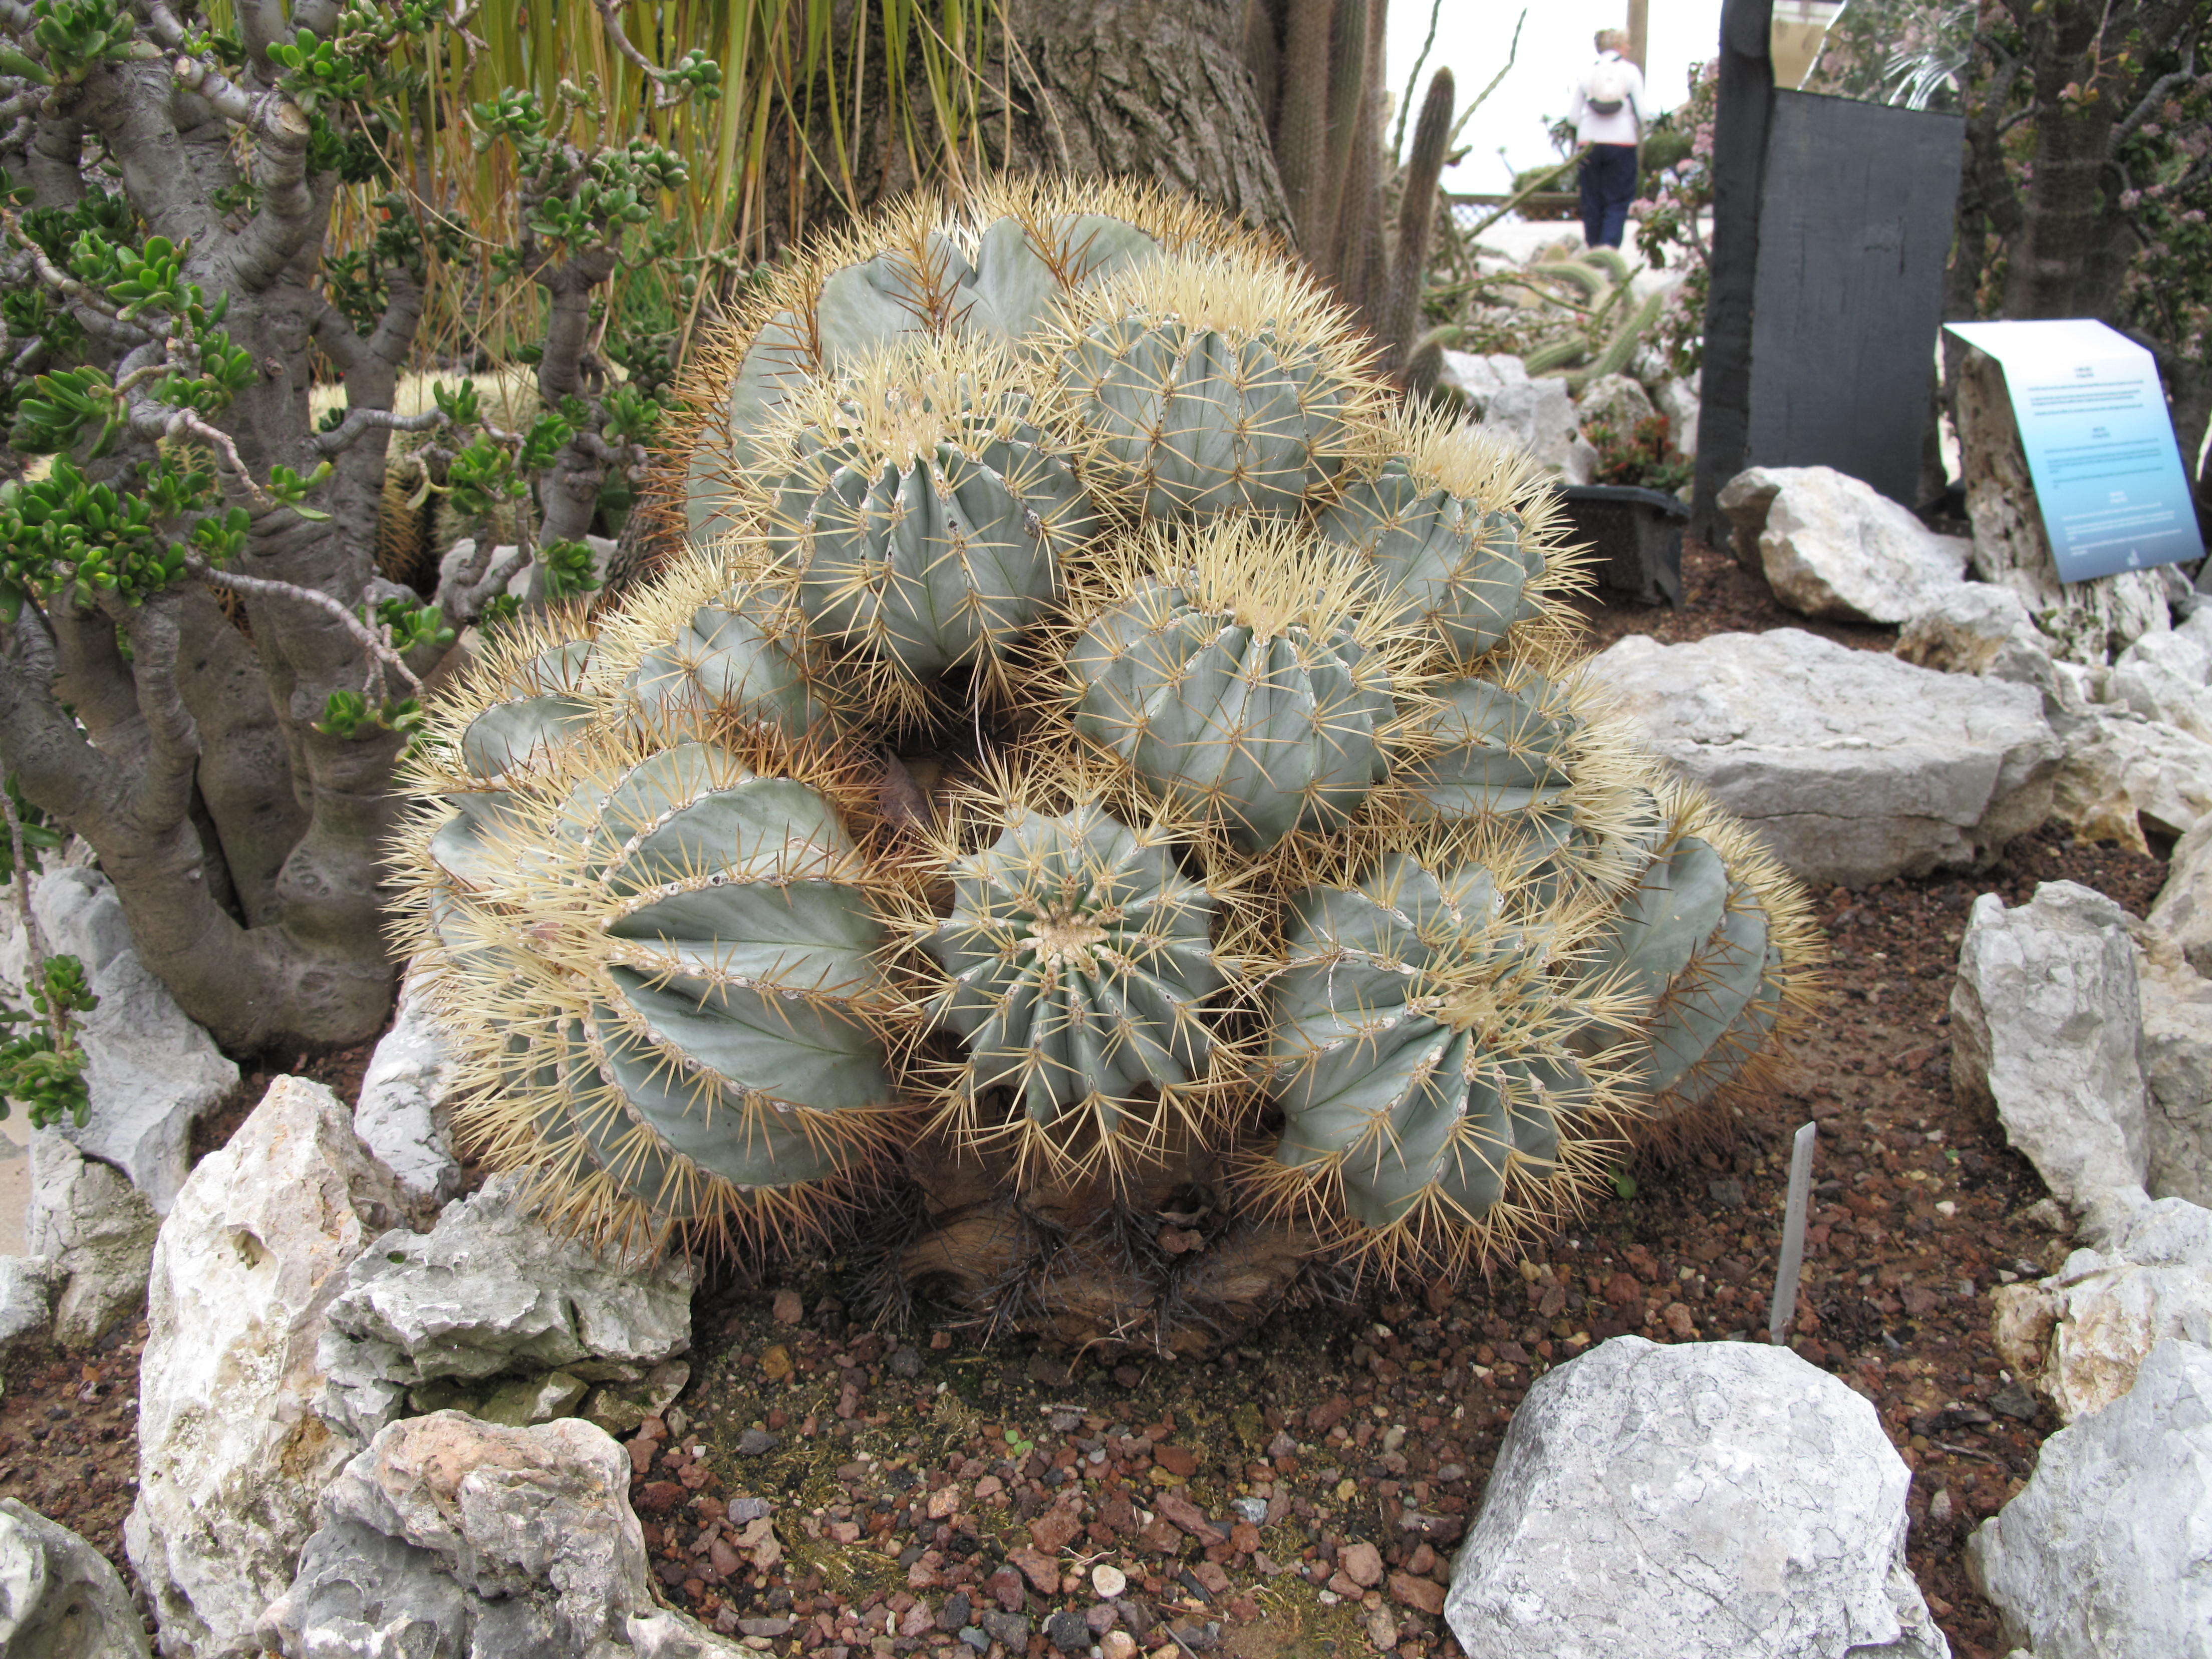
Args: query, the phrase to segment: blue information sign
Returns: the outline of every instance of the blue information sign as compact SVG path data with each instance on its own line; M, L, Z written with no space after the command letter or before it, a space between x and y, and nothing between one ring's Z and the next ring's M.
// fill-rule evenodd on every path
M1996 360L2002 368L2047 536L2061 579L2070 582L2202 557L2205 553L2174 432L2151 353L2101 322L2084 319L1946 324L1948 331Z

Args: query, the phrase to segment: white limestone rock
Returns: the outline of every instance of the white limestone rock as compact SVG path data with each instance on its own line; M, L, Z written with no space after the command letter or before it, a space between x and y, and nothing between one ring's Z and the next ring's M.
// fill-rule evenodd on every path
M301 1550L296 1578L261 1620L261 1641L289 1659L321 1659L326 1655L432 1652L489 1659L627 1659L632 1655L742 1656L745 1650L654 1606L641 1528L629 1504L629 1457L605 1431L573 1419L521 1430L486 1424L454 1411L390 1424L333 1480L324 1499L321 1525Z
M1493 396L1506 386L1529 385L1529 378L1520 357L1509 354L1480 355L1445 349L1438 377L1441 384L1458 392L1466 403L1470 417L1480 420Z
M83 1155L73 1143L51 1129L33 1133L29 1149L31 1189L23 1224L30 1252L49 1259L64 1279L54 1306L54 1340L65 1348L89 1347L117 1326L136 1316L144 1305L159 1219L143 1195L115 1170Z
M2148 831L2169 839L2184 836L2212 813L2212 744L2170 725L2143 720L2127 709L2096 708L2067 724L2062 736L2063 753L2052 775L2052 814L2086 842L2112 838L2130 851L2148 852Z
M78 1017L90 1105L86 1124L62 1123L58 1130L88 1154L122 1170L158 1213L165 1213L189 1167L189 1139L193 1121L235 1088L240 1073L203 1029L191 1020L138 957L119 900L106 878L89 867L49 868L32 882L32 903L51 953L79 957L100 1006ZM17 942L9 970L20 981L21 944Z
M1486 398L1481 424L1484 432L1509 442L1569 484L1586 484L1591 481L1598 459L1595 448L1580 434L1577 408L1564 378L1547 377L1503 384Z
M112 1564L82 1537L12 1498L0 1498L0 1655L8 1659L147 1659L151 1651L129 1590Z
M2112 699L2150 720L2177 728L2201 740L2212 741L2212 612L2199 612L2179 628L2165 632L2146 634L2127 647L2112 663L2109 683Z
M2201 975L2212 977L2212 818L2201 821L2179 839L2168 859L2168 879L2154 902L2147 918L2149 927L2171 941L2191 968Z
M1692 379L1671 378L1660 386L1654 399L1656 410L1669 421L1668 441L1670 453L1678 459L1694 459L1701 407L1699 388L1701 375Z
M0 1355L15 1344L44 1341L51 1337L53 1296L64 1276L54 1263L43 1256L0 1256Z
M2199 1205L2212 1205L2212 982L2191 967L2176 943L2147 923L2133 930L2136 945L2137 985L2142 1019L2142 1061L2148 1097L2147 1188L2153 1197L2177 1196Z
M2076 1209L2106 1188L2142 1186L2148 1170L2147 1099L2140 1050L2142 1025L2134 958L2126 913L2109 897L2072 882L2041 883L2030 903L2008 909L1996 894L1984 894L1975 902L1960 945L1958 975L1951 1000L1954 1092L1967 1104L1992 1106L2011 1145L2032 1162L2056 1198Z
M2116 1188L2094 1199L2085 1231L2091 1245L2071 1253L2057 1273L2034 1283L2001 1286L1991 1293L1993 1328L2005 1364L2049 1399L2062 1419L2069 1422L2106 1408L2134 1388L2141 1367L2158 1342L2173 1338L2212 1346L2212 1212L2178 1197L2151 1200L2139 1190Z
M2050 673L2051 656L2024 604L2011 589L1991 584L1962 582L1931 590L1904 623L1893 651L1903 660L1939 672L1980 675L2021 683L2039 684Z
M2032 1649L2037 1659L2212 1659L2212 1351L2197 1343L2166 1340L2150 1352L2129 1392L2106 1408L2084 1416L2044 1443L2028 1486L1967 1540L1969 1574L2001 1613L2008 1638Z
M1588 673L1613 692L1649 746L1747 823L1788 868L1814 884L1856 886L1944 867L1978 867L2046 817L2057 747L2033 688L1917 668L1883 653L1852 650L1798 629L1723 635L1668 647L1642 635L1626 636L1592 660Z
M1548 1659L1942 1659L1949 1650L1905 1565L1907 1471L1868 1401L1787 1349L1732 1343L1657 1344L1628 1335L1609 1340L1539 1378L1513 1417L1474 1524L1455 1564L1445 1616L1467 1653L1544 1655Z
M343 1431L364 1441L393 1419L409 1389L446 1378L468 1383L493 1376L562 1374L585 1382L642 1381L653 1368L689 1348L696 1267L680 1255L630 1260L547 1226L520 1202L526 1176L498 1176L473 1195L447 1206L428 1234L399 1230L380 1237L352 1263L331 1305L321 1363L330 1382L320 1409Z
M1594 379L1583 389L1577 401L1578 416L1585 437L1595 426L1608 427L1620 441L1632 441L1638 425L1657 412L1649 395L1637 380L1626 374L1616 374Z
M1754 535L1759 568L1780 603L1810 617L1894 623L1907 620L1940 591L1959 584L1971 550L1968 541L1929 532L1911 513L1863 482L1826 466L1753 469L1725 485L1718 501L1735 529L1741 559L1743 538Z
M460 1191L464 1177L450 1138L450 1103L459 1060L423 1000L413 994L411 982L403 985L392 1029L379 1042L363 1077L354 1113L354 1127L362 1141L392 1173L401 1190L423 1213L431 1214Z
M166 1659L218 1659L248 1649L259 1613L290 1582L298 1550L313 1528L318 1495L358 1448L312 1410L324 1381L315 1359L328 1304L343 1283L344 1267L399 1217L403 1201L387 1171L359 1145L344 1105L322 1084L280 1076L226 1146L201 1161L179 1192L155 1244L149 1294L149 1335L140 1366L138 1497L125 1525L125 1546L156 1616Z

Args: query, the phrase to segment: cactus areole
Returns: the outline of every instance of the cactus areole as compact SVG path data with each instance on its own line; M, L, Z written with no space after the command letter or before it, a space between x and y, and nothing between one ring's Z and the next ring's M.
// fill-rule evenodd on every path
M653 511L687 545L653 585L599 614L508 629L435 711L411 781L417 809L403 841L408 947L467 1061L463 1131L494 1165L532 1168L548 1209L635 1243L757 1249L895 1213L878 1282L1080 1342L1188 1352L1316 1289L1317 1261L1431 1276L1474 1264L1561 1216L1638 1136L1685 1134L1764 1077L1806 999L1817 951L1796 890L1715 807L1662 775L1583 685L1565 600L1578 583L1540 479L1487 436L1397 408L1347 319L1284 256L1194 205L1116 185L1029 181L985 187L958 210L916 200L778 272L699 355Z

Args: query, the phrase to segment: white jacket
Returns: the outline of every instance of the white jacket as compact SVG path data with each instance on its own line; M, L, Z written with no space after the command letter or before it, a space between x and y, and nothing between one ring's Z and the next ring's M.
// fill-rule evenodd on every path
M1586 88L1591 76L1588 70L1577 82L1571 92L1567 118L1575 123L1579 142L1589 143L1633 145L1639 142L1645 92L1642 75L1632 63L1624 63L1628 93L1620 109L1611 114L1601 114L1588 107ZM1620 59L1620 54L1609 51L1601 54L1596 62Z

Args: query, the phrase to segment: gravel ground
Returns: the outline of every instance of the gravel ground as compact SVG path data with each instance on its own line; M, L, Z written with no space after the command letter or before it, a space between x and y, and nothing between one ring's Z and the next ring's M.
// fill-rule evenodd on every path
M1951 1099L1947 1002L1967 908L1984 890L2021 902L2042 879L2081 880L2141 914L2165 878L2162 863L2041 832L1984 874L1815 896L1835 953L1829 1006L1802 1040L1789 1085L1741 1112L1728 1143L1646 1162L1576 1225L1459 1293L1373 1298L1336 1316L1281 1317L1210 1363L1109 1364L1011 1340L984 1348L921 1322L903 1333L860 1324L858 1261L798 1263L770 1283L714 1287L699 1303L693 1382L677 1405L628 1443L660 1595L760 1650L854 1659L863 1651L963 1658L1165 1650L1241 1656L1456 1655L1439 1615L1451 1551L1473 1516L1509 1417L1534 1377L1607 1336L1632 1331L1665 1342L1761 1332L1779 1239L1790 1132L1808 1118L1820 1124L1815 1200L1793 1346L1875 1402L1914 1479L1911 1564L1960 1659L2002 1659L1996 1619L1963 1575L1964 1536L2021 1487L2054 1419L2001 1369L1988 1333L1986 1288L2055 1267L2066 1246L2029 1214L2045 1191L1988 1118ZM141 1328L92 1356L18 1355L0 1401L0 1490L82 1531L118 1561L137 1455L131 1417ZM1802 625L1857 647L1887 649L1893 630L1806 624L1723 557L1693 546L1684 561L1690 604L1680 612L1592 607L1597 644L1635 630L1675 641L1727 629ZM344 1094L357 1086L364 1048L314 1063Z

